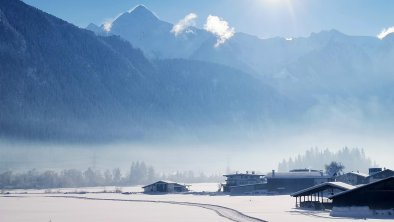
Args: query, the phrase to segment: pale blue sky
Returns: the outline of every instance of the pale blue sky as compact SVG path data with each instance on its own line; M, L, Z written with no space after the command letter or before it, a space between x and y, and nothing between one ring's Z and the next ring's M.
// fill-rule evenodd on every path
M139 4L143 4L152 10L163 20L174 23L192 11L198 15L197 26L203 27L206 17L210 14L222 17L239 32L244 32L265 38L274 36L289 37L307 36L312 32L318 32L322 30L335 29L350 35L362 35L375 36L384 28L394 26L394 1L390 0L23 0L27 3L72 23L81 27L85 27L91 22L99 24Z

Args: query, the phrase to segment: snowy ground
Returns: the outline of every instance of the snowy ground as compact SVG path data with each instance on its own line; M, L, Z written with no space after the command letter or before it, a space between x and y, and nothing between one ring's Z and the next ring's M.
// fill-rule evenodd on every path
M212 221L224 222L228 220L219 216L215 212L195 207L156 203L145 203L106 201L93 201L77 199L34 197L32 198L0 198L0 221L5 222L62 222L106 222L110 221L123 222L128 222L132 221L141 222L164 221L189 221L193 222Z
M64 194L56 191L68 192L81 191L95 192L115 190L115 187L100 188L90 188L50 190L55 193L49 194L39 190L19 191L25 194L15 194L14 190L10 195L0 196L0 209L1 221L13 222L24 221L40 222L45 221L55 222L60 221L81 221L86 222L109 221L200 221L208 222L213 221L246 221L301 221L305 222L312 221L359 221L359 219L329 217L328 212L312 211L305 211L294 209L295 200L288 195L274 196L238 196L199 194L179 194L157 195L147 195L139 193L129 195L110 193ZM193 184L191 188L200 191L211 192L217 190L217 184ZM141 188L122 188L122 192L138 192ZM369 219L368 221L387 221L389 220ZM247 216L261 219L256 220ZM88 199L75 199L75 197Z

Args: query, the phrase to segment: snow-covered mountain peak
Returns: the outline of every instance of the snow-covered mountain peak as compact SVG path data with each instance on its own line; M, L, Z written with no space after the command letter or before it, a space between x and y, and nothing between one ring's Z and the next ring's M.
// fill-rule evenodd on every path
M145 6L143 5L139 5L130 10L126 13L123 15L127 14L139 19L158 19L158 17L150 10Z
M390 33L385 36L382 40L389 41L394 41L394 32L392 33Z
M111 25L111 30L112 34L121 35L130 32L134 35L138 30L155 29L162 23L155 14L144 6L140 5L124 13L114 20Z

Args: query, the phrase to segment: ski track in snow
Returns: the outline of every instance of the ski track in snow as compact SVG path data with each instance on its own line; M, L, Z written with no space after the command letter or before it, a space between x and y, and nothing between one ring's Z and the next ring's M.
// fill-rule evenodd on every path
M229 208L217 205L186 202L166 201L143 200L135 200L119 199L97 198L84 197L72 196L44 196L51 198L60 198L81 199L85 200L108 201L113 201L132 202L155 203L173 204L178 205L190 206L194 207L198 207L213 211L222 217L235 222L267 222L267 221L257 218L246 215L236 210ZM16 197L20 198L22 196L6 196L9 197Z

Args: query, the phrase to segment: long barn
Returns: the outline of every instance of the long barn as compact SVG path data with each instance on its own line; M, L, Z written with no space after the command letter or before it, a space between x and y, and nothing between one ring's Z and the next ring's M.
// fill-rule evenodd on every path
M394 177L391 177L381 180L368 184L334 195L328 198L333 199L333 206L341 207L360 206L367 206L372 209L379 209L394 208Z
M351 185L341 182L327 182L325 183L319 184L291 194L291 196L296 197L296 208L312 208L317 210L328 209L332 209L332 202L327 197L349 190L356 188Z

